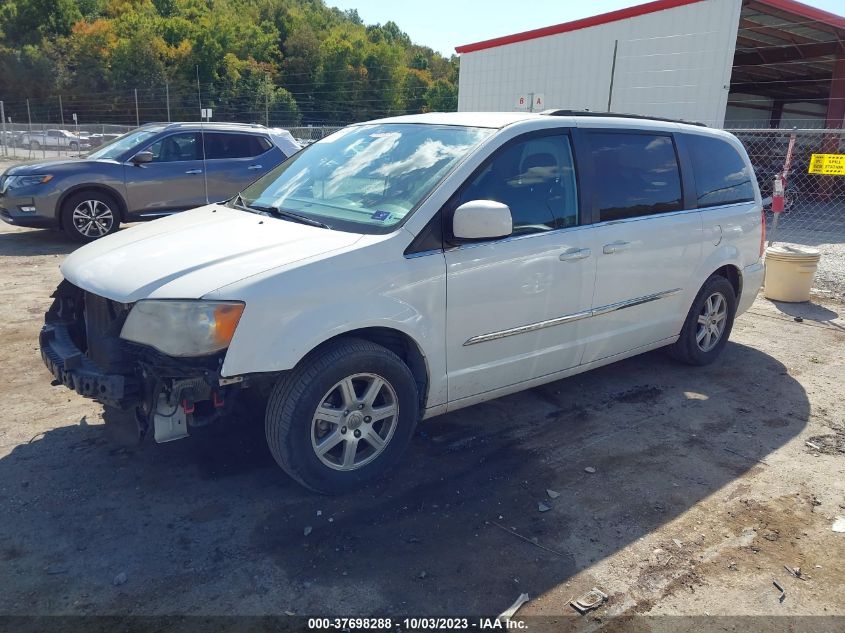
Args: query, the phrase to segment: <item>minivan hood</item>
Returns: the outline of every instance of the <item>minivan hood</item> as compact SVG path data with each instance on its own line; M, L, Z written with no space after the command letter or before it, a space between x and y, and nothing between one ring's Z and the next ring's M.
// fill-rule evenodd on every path
M362 236L358 234L329 230L215 205L210 205L126 229L82 247L70 254L61 266L61 272L68 281L87 291L123 303L130 303L147 298L172 298L195 299L217 289L261 272L317 257L355 244Z

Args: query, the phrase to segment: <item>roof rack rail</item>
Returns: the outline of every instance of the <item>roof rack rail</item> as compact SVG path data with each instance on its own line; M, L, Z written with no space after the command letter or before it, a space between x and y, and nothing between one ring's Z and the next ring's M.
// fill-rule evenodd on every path
M194 126L202 124L208 126L232 126L261 128L265 128L263 124L251 123L225 122L217 121L205 121L201 122L193 121L184 121L182 122L174 122L166 124L166 129L170 129L185 126Z
M652 116L611 112L600 112L585 110L553 109L547 109L538 114L550 116L582 116L603 117L626 118L642 120L646 120L694 125L702 127L708 127L704 123L679 119L675 119Z

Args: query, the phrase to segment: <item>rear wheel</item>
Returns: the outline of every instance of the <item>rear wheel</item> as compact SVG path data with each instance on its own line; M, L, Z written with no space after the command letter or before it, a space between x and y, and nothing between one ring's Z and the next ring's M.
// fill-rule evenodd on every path
M318 492L333 494L352 491L388 470L399 458L411 439L419 413L418 394L415 380L409 369L399 357L384 347L360 339L340 339L309 356L277 383L269 399L265 421L267 441L277 463L291 476L305 486Z
M669 348L671 355L679 361L693 365L705 365L714 361L719 355L726 344L732 329L736 308L736 298L732 284L722 276L714 275L707 280L694 300L683 326L678 341Z
M89 242L115 232L119 226L118 205L112 197L99 191L84 191L72 195L65 201L62 207L62 227L69 236L80 242Z
M34 151L40 149L40 145L38 141L33 140L29 142L29 148Z

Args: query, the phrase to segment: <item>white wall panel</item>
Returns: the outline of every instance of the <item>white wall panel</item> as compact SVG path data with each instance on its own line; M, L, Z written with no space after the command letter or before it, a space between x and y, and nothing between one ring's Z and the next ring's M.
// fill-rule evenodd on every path
M700 121L713 125L721 125L724 118L742 0L705 0L697 3L574 31L462 54L460 71L458 109L462 111L513 111L519 94L544 93L547 108L607 110L614 42L619 40L611 110L615 111Z

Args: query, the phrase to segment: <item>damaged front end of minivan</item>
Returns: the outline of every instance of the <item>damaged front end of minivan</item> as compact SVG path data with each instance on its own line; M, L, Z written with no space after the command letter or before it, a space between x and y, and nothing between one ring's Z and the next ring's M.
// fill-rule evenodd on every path
M120 303L85 291L65 279L52 296L54 302L46 314L40 337L41 357L54 378L54 384L61 384L104 405L134 412L140 439L144 438L152 427L156 442L165 442L186 437L190 427L204 426L227 417L240 399L241 391L255 380L244 376L224 377L221 373L225 353L244 305L237 302L165 301L139 301L133 304Z

